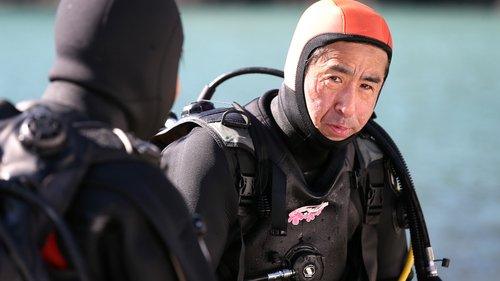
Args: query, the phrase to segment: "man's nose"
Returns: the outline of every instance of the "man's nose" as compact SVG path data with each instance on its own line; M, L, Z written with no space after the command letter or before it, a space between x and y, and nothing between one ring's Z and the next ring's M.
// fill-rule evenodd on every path
M335 101L334 109L340 114L345 117L350 117L354 114L356 105L355 104L355 91L354 87L350 86L345 88L344 87L343 91L339 92L337 98Z

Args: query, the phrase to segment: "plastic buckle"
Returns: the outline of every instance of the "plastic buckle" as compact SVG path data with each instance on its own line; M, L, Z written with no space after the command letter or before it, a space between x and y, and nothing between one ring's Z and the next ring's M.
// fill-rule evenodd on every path
M250 119L246 114L246 113L237 109L233 108L230 109L224 112L221 118L221 124L228 127L247 128L250 126L251 122L250 123ZM230 114L237 114L242 119L238 118L230 118Z
M366 206L365 217L364 219L366 224L374 225L379 223L380 215L382 211L383 205L383 190L384 184L379 185L375 185L369 184L367 189L366 198Z

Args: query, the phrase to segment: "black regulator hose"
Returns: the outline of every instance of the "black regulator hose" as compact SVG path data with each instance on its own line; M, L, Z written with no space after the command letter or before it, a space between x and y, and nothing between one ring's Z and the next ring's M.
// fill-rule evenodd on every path
M14 264L17 268L19 273L21 276L23 281L36 281L36 279L32 273L31 273L27 264L23 259L19 248L13 238L8 231L0 221L0 238L4 245Z
M84 259L71 232L63 219L53 207L40 197L33 193L23 188L23 186L7 181L0 180L0 196L10 196L25 202L29 205L37 208L48 217L51 222L52 222L65 246L70 261L74 267L79 280L84 281L91 281L90 276L85 265ZM18 249L15 248L14 244L8 242L13 242L10 236L4 236L4 238L10 238L5 242L9 243L6 245L11 248L14 260L22 275L27 280L33 280L25 263L19 261L20 255Z
M410 230L411 242L415 259L415 267L418 280L441 280L438 276L434 262L434 258L426 225L425 220L415 189L412 178L406 163L401 153L395 143L384 129L374 121L370 120L363 130L374 138L384 153L392 160L397 178L403 189L403 195L406 200L407 214Z
M414 186L409 170L403 157L395 143L383 128L374 121L370 120L363 130L374 138L385 154L389 156L393 163L397 179L402 187L402 193L406 202L407 213L410 230L411 242L415 259L415 267L418 281L436 281L441 280L438 275L434 261L434 256L429 237L424 217ZM236 76L247 74L267 74L283 78L285 74L280 70L263 67L248 67L229 72L221 75L215 79L203 89L199 96L198 101L210 100L215 92L216 88L225 81Z
M216 88L225 81L234 77L246 74L266 74L282 78L284 77L283 71L271 68L263 67L248 67L244 68L241 68L234 71L228 72L221 75L214 79L210 84L206 85L200 94L197 100L198 101L206 100L210 100L215 92Z

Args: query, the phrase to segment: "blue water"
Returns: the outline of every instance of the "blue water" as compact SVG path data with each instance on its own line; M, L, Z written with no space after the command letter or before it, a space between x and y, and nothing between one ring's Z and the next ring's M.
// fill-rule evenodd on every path
M444 280L498 280L500 251L500 154L497 147L500 135L500 14L486 9L470 8L380 7L392 28L395 46L390 74L377 108L378 120L391 134L400 147L412 171L426 217L436 256L452 258L451 268L439 270ZM181 66L182 94L173 109L177 112L189 101L195 99L203 86L220 73L240 67L257 65L282 68L293 29L302 7L264 6L258 7L216 6L183 8L182 14L186 36ZM0 7L0 96L17 101L39 97L46 84L46 74L53 58L52 36L53 10L31 10ZM280 79L255 76L249 76L231 81L221 86L214 99L223 104L234 100L243 103L280 84Z

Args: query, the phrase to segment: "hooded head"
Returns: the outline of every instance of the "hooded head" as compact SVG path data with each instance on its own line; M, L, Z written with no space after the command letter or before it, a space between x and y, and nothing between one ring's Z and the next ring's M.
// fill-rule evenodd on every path
M143 0L139 1L123 0L62 0L58 7L55 30L56 60L49 76L50 83L44 94L43 99L65 104L83 112L92 118L109 123L110 125L134 132L139 137L148 138L161 127L162 122L167 115L175 98L178 66L183 40L183 35L179 12L174 0Z
M321 0L308 8L303 14L297 26L291 42L284 69L284 84L279 96L280 107L296 134L300 136L301 141L310 145L318 145L324 147L331 147L348 142L349 138L343 141L334 141L327 138L314 126L307 108L304 90L304 82L306 74L306 68L308 60L316 49L326 46L339 41L343 41L367 44L377 47L386 52L389 63L392 55L392 38L388 27L382 16L368 6L352 0ZM387 75L386 71L384 79Z

